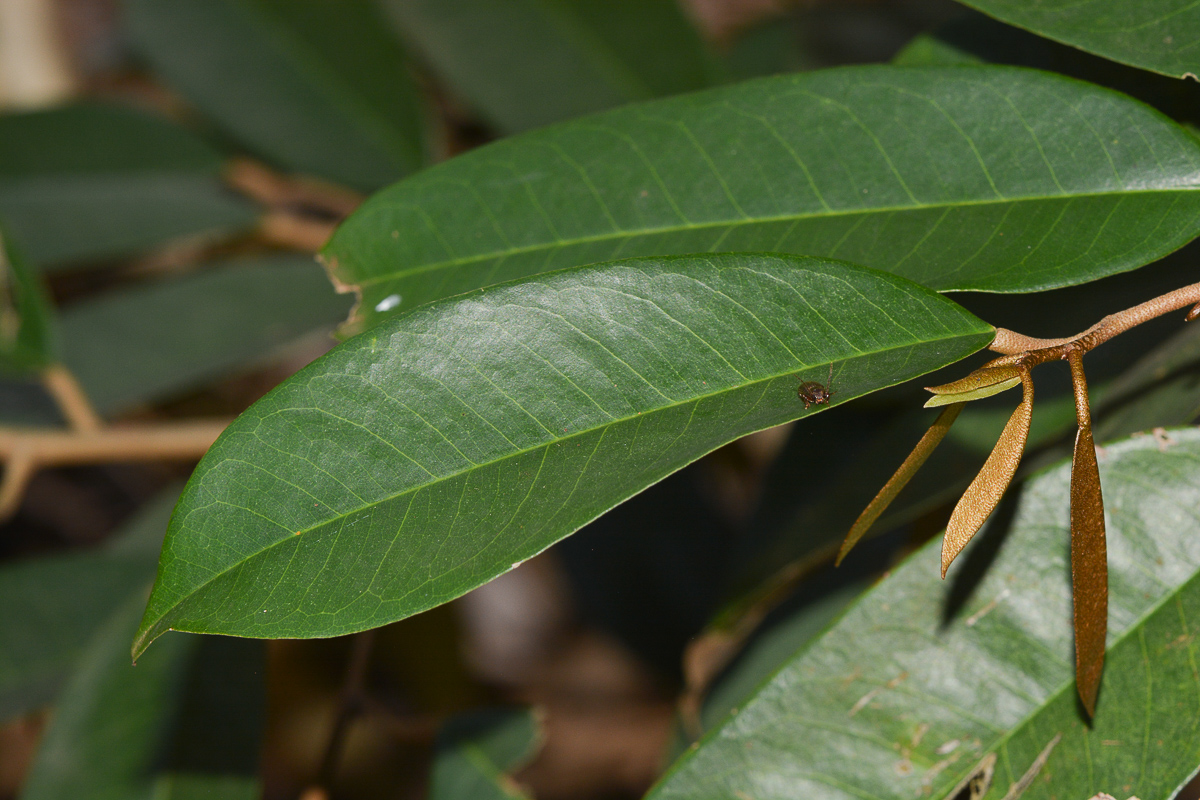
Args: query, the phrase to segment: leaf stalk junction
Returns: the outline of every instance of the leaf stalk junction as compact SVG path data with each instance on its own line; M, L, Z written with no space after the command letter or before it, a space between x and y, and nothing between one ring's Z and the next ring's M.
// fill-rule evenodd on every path
M1089 716L1094 716L1103 668L1107 627L1107 561L1103 502L1090 411L1087 383L1082 361L1083 355L1109 339L1156 317L1190 306L1185 320L1200 318L1200 283L1195 283L1110 315L1075 336L1042 340L998 327L989 349L1001 355L960 380L927 389L935 395L925 405L944 407L934 423L853 524L835 560L838 565L896 497L945 436L966 403L1021 385L1022 398L981 470L963 494L952 513L943 538L941 573L943 578L952 562L994 511L1017 470L1027 442L1032 414L1033 395L1032 368L1051 361L1066 360L1070 367L1076 407L1077 429L1071 472L1071 567L1076 659L1076 680L1079 697Z

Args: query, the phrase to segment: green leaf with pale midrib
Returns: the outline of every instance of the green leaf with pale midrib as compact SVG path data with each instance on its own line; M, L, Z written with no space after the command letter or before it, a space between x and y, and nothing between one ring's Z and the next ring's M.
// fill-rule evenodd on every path
M1017 498L1012 526L1003 539L986 527L943 583L937 580L940 542L932 542L862 598L822 636L797 653L695 751L682 757L650 798L754 796L757 800L800 795L832 798L944 798L987 752L1000 749L1002 757L989 798L999 799L1057 731L1065 736L1027 797L1088 797L1103 790L1162 800L1191 773L1200 754L1194 728L1200 692L1194 669L1195 641L1177 649L1176 657L1146 661L1140 645L1154 631L1183 623L1185 634L1200 617L1200 519L1195 512L1200 461L1200 430L1171 431L1172 443L1163 450L1147 437L1104 446L1100 462L1107 514L1110 564L1109 659L1092 728L1085 726L1075 699L1069 564L1069 463L1034 478ZM1118 758L1101 741L1127 737L1115 731L1163 730L1173 748L1149 758L1153 767L1139 776L1120 773ZM1147 715L1144 690L1130 691L1148 662L1180 710L1169 703ZM1090 745L1093 761L1084 776L1063 767L1065 757ZM923 776L949 756L937 748L956 739L963 754L922 786ZM1170 633L1164 643L1184 641Z
M1008 23L1072 46L1130 65L1179 78L1200 75L1200 7L1192 0L1143 0L1139 3L1120 0L1041 0L1032 3L1027 0L961 0L965 4Z
M840 258L902 275L937 290L1031 291L1078 283L1140 266L1184 244L1200 230L1200 143L1154 110L1108 90L1036 71L1009 67L898 68L880 65L769 78L620 109L502 140L427 170L374 196L338 230L323 254L337 282L363 288L362 325L437 298L525 275L620 257L722 251L775 251Z
M444 602L510 569L633 494L730 439L807 414L796 396L797 378L825 380L834 362L834 403L890 385L963 357L990 341L991 328L930 291L891 276L837 263L760 254L626 261L478 291L415 310L338 348L275 390L235 422L205 457L176 511L138 648L167 627L254 636L322 636L374 627Z

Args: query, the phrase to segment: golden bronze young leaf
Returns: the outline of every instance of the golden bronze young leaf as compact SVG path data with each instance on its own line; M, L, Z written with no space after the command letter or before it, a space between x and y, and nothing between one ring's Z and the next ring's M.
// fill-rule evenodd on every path
M1080 699L1090 715L1094 713L1104 661L1107 625L1107 568L1106 537L1102 494L1091 424L1087 385L1082 366L1082 351L1073 351L1068 355L1074 388L1078 426L1071 475L1071 555L1077 686Z
M942 557L942 577L945 577L948 567L994 510L1013 477L1022 457L1027 439L1032 415L1033 385L1028 370L1022 370L1020 377L1023 388L1023 399L1011 416L994 448L979 473L964 493L952 514L944 535Z

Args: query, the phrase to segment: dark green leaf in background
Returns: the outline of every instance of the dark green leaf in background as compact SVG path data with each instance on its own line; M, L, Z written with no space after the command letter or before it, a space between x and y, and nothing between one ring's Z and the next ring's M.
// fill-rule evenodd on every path
M66 309L62 315L63 359L101 413L116 413L137 404L159 401L199 387L216 378L264 361L280 348L307 334L328 329L346 314L350 301L336 294L318 266L308 256L277 256L231 261L182 278L167 279L98 296Z
M93 552L74 552L7 563L0 571L0 607L7 612L0 616L0 721L49 702L97 629L118 606L134 595L143 596L154 576L155 566L171 510L179 496L178 486L151 501L105 546Z
M142 598L134 597L122 604L96 631L58 702L20 796L21 800L76 800L80 798L210 798L214 800L252 800L261 794L257 776L257 748L263 717L262 644L253 642L173 635L134 666L129 663L127 644L137 620Z
M1087 727L1075 700L1069 564L1069 465L1063 464L1033 480L1006 512L1003 507L943 582L937 580L940 542L935 539L853 606L827 633L799 651L736 713L670 770L650 798L857 798L947 798L989 751L1000 755L989 799L999 800L1057 732L1064 734L1027 797L1088 798L1100 791L1150 800L1168 800L1200 764L1200 681L1195 668L1200 649L1193 633L1200 621L1200 430L1174 430L1166 447L1147 437L1104 446L1100 461L1108 519L1110 587L1109 657L1093 727Z
M52 306L35 269L25 258L17 246L0 227L0 371L11 373L24 373L35 372L55 362L58 356L58 334Z
M502 133L512 133L630 102L702 88L716 82L718 65L674 0L386 0L382 4L403 37L453 92L461 97Z
M253 205L233 195L220 183L221 156L193 134L160 118L122 106L87 103L46 111L0 115L0 216L33 261L43 266L124 256L184 236L223 236L251 228L257 219Z
M565 271L424 306L346 343L281 385L235 421L200 464L174 517L137 650L168 628L267 637L329 636L377 626L445 602L512 568L632 495L729 440L808 414L796 394L799 380L825 380L834 363L835 404L948 364L986 345L993 329L946 299L900 278L844 264L766 255L721 255L627 262Z
M527 800L529 796L512 780L511 773L533 757L541 742L538 719L531 709L481 711L453 718L446 723L439 735L430 778L429 800Z
M1189 75L1195 80L1200 73L1200 7L1192 0L1039 0L961 0L966 4L1006 22L1050 38L1111 59L1178 78Z
M135 43L157 73L220 126L252 150L285 169L317 176L363 191L373 190L419 168L425 162L424 121L402 49L387 32L387 24L368 0L127 0L127 21Z
M1181 246L1200 232L1200 141L1148 108L1107 90L1043 73L1004 67L900 68L883 66L849 68L765 79L621 109L504 140L428 170L374 196L339 229L324 252L334 279L363 290L360 324L372 324L383 315L465 290L551 269L630 256L722 251L777 251L841 258L902 275L937 290L1033 291L1074 284L1141 266Z

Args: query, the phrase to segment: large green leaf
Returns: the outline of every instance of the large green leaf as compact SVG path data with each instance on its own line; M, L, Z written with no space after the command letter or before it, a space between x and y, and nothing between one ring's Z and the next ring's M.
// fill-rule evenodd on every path
M62 315L63 360L102 413L114 413L136 404L160 400L201 385L231 371L264 360L281 347L303 335L330 327L343 317L350 303L336 295L318 266L309 257L283 256L232 261L196 274L116 291L68 308Z
M58 357L58 340L56 322L51 303L36 271L16 245L0 230L0 371L14 373L35 372L56 361Z
M20 796L22 800L75 800L79 798L143 799L160 798L212 798L216 800L251 800L261 795L257 777L257 746L263 715L262 646L258 643L173 635L135 666L129 663L127 645L142 601L135 596L120 606L96 631L71 680L59 700Z
M944 582L937 580L940 542L934 540L851 608L827 633L792 657L741 709L675 765L650 798L820 797L825 798L947 798L988 752L1000 753L990 797L998 800L1058 732L1064 736L1026 797L1089 797L1099 791L1151 800L1166 800L1200 764L1200 685L1194 668L1200 647L1191 634L1200 618L1200 430L1173 431L1174 442L1162 449L1148 437L1105 446L1101 459L1109 534L1109 658L1092 727L1081 718L1074 687L1069 560L1069 465L1064 464L1029 483L1011 508L1011 528L993 520Z
M418 174L372 198L339 229L324 252L334 279L363 290L362 320L370 325L383 314L472 288L541 271L621 257L715 251L772 251L841 258L901 275L934 289L1026 292L1079 283L1140 266L1177 248L1200 231L1200 141L1152 110L1114 92L1044 73L1007 67L905 68L883 66L848 68L766 79L617 110L504 140Z
M418 99L400 45L385 32L387 24L368 0L127 0L128 23L136 44L158 73L241 142L287 169L317 175L362 190L372 190L413 171L424 163L423 124Z
M675 0L384 0L383 6L411 46L449 86L503 133L515 132L633 101L698 89L715 82L715 63Z
M12 562L0 569L0 638L0 721L50 701L67 674L77 661L95 630L119 605L133 595L142 595L153 577L155 564L171 510L180 493L178 486L148 503L111 543L94 552L76 552Z
M1196 78L1200 73L1200 6L1191 0L1047 0L961 0L966 4L1006 22L1073 46L1118 61L1171 76Z
M285 382L235 421L201 462L173 518L137 650L168 628L267 637L328 636L378 626L445 602L512 568L633 494L733 438L809 414L797 397L798 379L826 381L832 364L835 403L905 380L964 356L989 342L993 329L942 297L902 279L845 264L765 254L627 261L560 272L423 306L342 345Z
M541 742L538 719L532 709L498 710L472 712L449 720L439 734L430 777L429 800L528 800L529 795L521 789L511 777L511 772L519 768L534 755Z
M153 116L118 106L89 103L30 113L0 115L0 215L35 262L45 264L123 256L182 236L223 235L250 228L257 219L253 205L230 194L219 181L220 155L188 131Z

